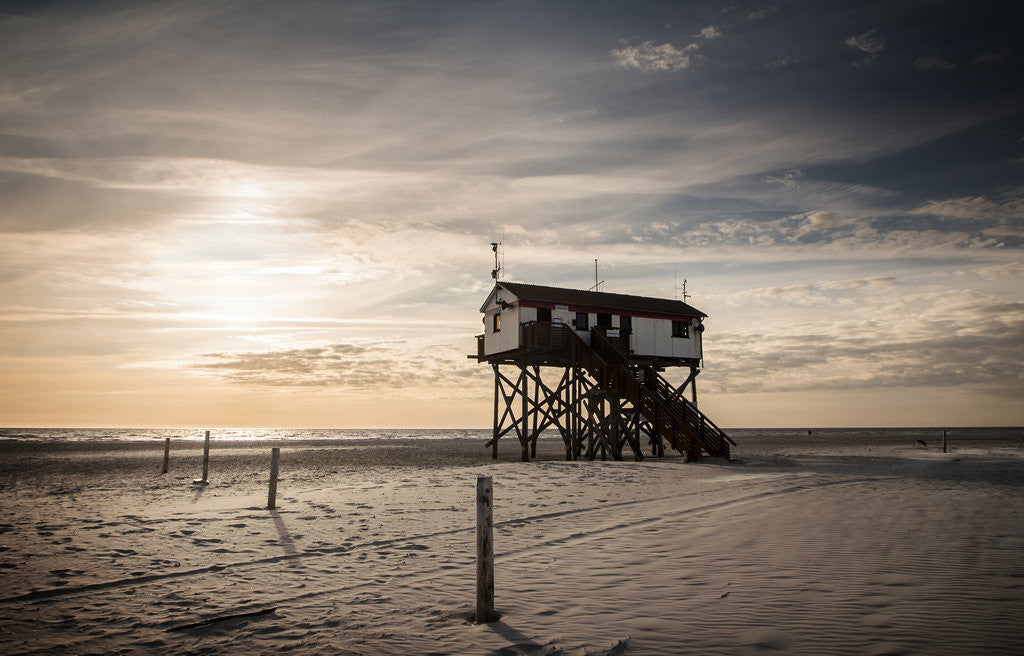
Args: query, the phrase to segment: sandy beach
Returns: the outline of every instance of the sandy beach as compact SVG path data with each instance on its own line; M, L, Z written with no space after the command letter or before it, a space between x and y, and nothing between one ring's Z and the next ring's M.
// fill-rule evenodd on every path
M495 462L480 442L465 440L316 441L214 443L207 487L191 484L201 471L201 442L174 443L169 474L160 474L163 442L0 442L4 510L0 525L0 653L542 654L1024 654L1024 435L1011 437L953 442L950 451L882 437L821 440L812 436L741 442L732 459L685 464L678 456L634 462L563 462L560 440L541 440L540 461L521 464L511 442ZM494 477L497 623L474 625L474 492L477 475ZM270 446L282 446L277 510L266 510Z

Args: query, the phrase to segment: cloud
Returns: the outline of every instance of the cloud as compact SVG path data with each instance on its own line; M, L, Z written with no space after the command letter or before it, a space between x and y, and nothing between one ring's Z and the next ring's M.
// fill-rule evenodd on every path
M944 218L965 219L980 221L996 221L1001 223L1024 219L1024 198L1018 195L1000 200L992 200L983 196L965 197L942 200L930 201L912 210L911 214L922 215L931 215Z
M778 5L769 5L748 13L745 18L749 21L756 21L764 19L767 16L779 10Z
M804 258L838 260L858 259L866 256L886 258L900 256L926 257L936 253L960 250L992 249L1005 245L991 229L983 226L975 230L943 230L894 222L878 217L865 216L857 217L824 210L817 210L770 220L749 219L738 216L727 216L695 225L688 223L667 230L663 222L657 230L647 229L635 235L641 243L683 247L691 251L725 252L735 248L755 248L758 260L786 259L798 256Z
M786 392L820 390L848 391L903 387L936 388L981 388L1003 397L1022 397L1024 388L1024 303L1010 303L991 297L982 298L957 292L952 300L947 293L939 290L922 295L868 297L857 303L857 316L848 320L789 323L771 331L771 324L760 323L758 332L706 335L705 355L714 360L706 382L714 381L714 391L745 392Z
M639 46L630 46L610 51L621 67L638 69L645 72L656 71L676 71L688 69L697 61L700 56L698 52L700 48L699 44L692 43L679 50L670 43L657 45L647 40Z
M886 44L879 38L877 27L859 35L852 36L846 39L845 44L862 52L864 56L860 61L864 64L871 64L877 59L879 54L884 48Z
M706 40L711 40L721 38L722 34L718 28L712 24L701 29L699 36Z
M861 290L873 293L892 288L898 279L890 276L876 276L876 277L819 282L814 284L804 283L748 289L716 297L716 301L729 307L776 306L783 304L792 304L802 306L833 306L841 304L845 298L854 298Z
M914 64L915 67L922 70L951 70L955 68L955 65L937 57L929 56L923 56L915 59Z
M788 55L786 55L772 60L764 64L762 68L773 69L778 69L787 67L797 62L798 58Z
M461 398L486 395L487 369L467 360L464 354L472 345L423 344L414 342L374 340L371 344L338 343L306 348L234 353L218 352L200 355L201 361L192 363L190 368L216 376L234 384L256 388L285 388L341 389L374 397L385 391L407 395L411 392L429 396L441 390ZM476 386L472 381L483 383Z
M984 278L989 279L1018 278L1024 278L1024 260L1012 262L1004 264L980 268L977 273Z
M805 214L805 225L807 230L833 229L852 224L857 222L856 219L852 219L830 211L816 211Z
M646 41L638 46L628 46L618 49L613 49L611 53L620 67L637 69L645 72L658 71L676 71L688 69L705 58L699 52L702 45L698 42L691 43L681 48L677 48L671 43L656 44L651 41ZM723 35L717 26L709 25L702 28L697 35L698 41L707 41L720 39Z

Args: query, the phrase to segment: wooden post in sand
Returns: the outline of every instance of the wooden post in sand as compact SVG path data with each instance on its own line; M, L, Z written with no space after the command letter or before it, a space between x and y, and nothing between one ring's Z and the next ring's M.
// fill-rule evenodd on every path
M276 508L276 498L279 464L279 457L280 447L272 447L271 462L268 498L268 504L267 508L272 510Z
M943 429L943 443L942 441L943 447L943 453L947 453L947 431Z
M477 525L477 573L476 624L491 622L494 618L494 563L493 540L493 489L491 476L479 476L477 480L476 495Z
M163 464L162 469L162 473L166 474L168 472L170 447L171 437L165 438L164 453Z
M209 453L210 447L210 432L208 429L205 433L204 447L203 464L202 477L201 482L205 485L208 481Z

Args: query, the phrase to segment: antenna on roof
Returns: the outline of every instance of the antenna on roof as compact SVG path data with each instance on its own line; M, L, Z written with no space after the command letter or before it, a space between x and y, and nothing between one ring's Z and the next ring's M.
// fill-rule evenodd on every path
M595 262L595 285L589 289L595 291L601 291L600 286L604 284L604 281L599 281L598 274L598 261L595 257L594 264Z
M503 267L503 243L500 241L490 243L494 257L495 263L494 268L491 272L491 277L496 281L500 279L500 273Z
M674 291L677 299L685 303L691 296L686 290L688 280L684 279L681 286L678 281L678 267L675 268L675 280Z

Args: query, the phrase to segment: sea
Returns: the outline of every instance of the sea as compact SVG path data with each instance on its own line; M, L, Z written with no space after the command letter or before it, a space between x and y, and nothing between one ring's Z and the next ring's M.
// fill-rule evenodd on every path
M1024 438L1024 427L907 427L831 428L800 427L796 428L744 428L722 429L736 441L785 438L845 439L856 438L890 438L894 441L941 439L943 430L947 431L950 438L1003 440ZM439 428L349 429L219 428L210 428L211 439L244 441L257 440L290 441L319 440L368 440L449 439L486 440L491 437L491 429L445 429ZM93 442L125 442L163 440L168 437L178 440L204 440L206 429L180 428L19 428L0 428L0 441L24 440L29 441L62 442L84 441ZM557 430L543 433L541 439L560 439Z

